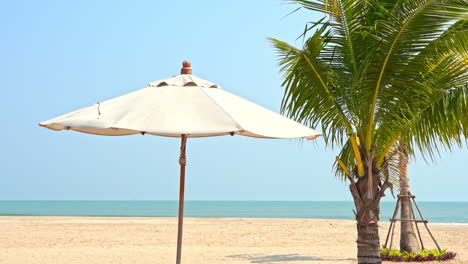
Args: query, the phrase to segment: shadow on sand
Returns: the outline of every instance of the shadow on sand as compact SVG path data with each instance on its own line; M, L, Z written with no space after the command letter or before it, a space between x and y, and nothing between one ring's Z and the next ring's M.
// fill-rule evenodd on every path
M252 254L254 255L246 254L240 254L236 255L230 255L225 257L248 260L252 263L274 263L278 262L307 261L336 261L355 260L352 258L323 258L308 256L303 256L296 254L271 255L266 255Z

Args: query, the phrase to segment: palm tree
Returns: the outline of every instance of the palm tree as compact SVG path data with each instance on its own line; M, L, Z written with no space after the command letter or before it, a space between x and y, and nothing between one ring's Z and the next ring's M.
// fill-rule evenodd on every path
M380 200L387 188L392 187L391 176L399 173L391 154L399 141L405 142L410 150L417 148L430 155L438 152L440 143L447 140L444 135L451 135L450 127L445 128L439 125L440 116L431 116L432 120L421 120L428 107L441 105L447 94L467 93L467 87L462 85L468 81L467 66L468 59L467 6L466 0L453 1L417 0L310 0L295 0L302 8L322 13L325 18L305 26L303 37L304 43L301 49L275 39L271 39L279 55L279 63L284 76L285 92L281 109L292 118L314 127L321 126L327 145L342 148L335 162L336 174L349 182L351 193L356 207L358 263L381 263L378 228ZM465 104L458 104L450 107L457 109L454 114L468 110ZM441 138L434 136L440 132Z
M468 139L468 134L462 129L467 126L461 122L467 122L468 118L467 112L456 112L466 108L466 100L467 96L464 92L466 89L459 89L455 92L448 93L432 105L428 106L412 123L413 129L424 129L421 127L426 127L426 140L430 140L439 143L439 146L447 150L451 150L455 146L462 146L462 138ZM396 148L398 158L400 195L410 195L410 181L408 169L409 165L410 157L415 155L414 151L403 141L411 139L400 138ZM400 249L409 252L415 252L419 250L416 236L414 232L414 225L412 222L402 221L400 231ZM411 200L407 197L401 197L401 219L409 219L413 217ZM443 136L446 140L438 141L439 136ZM434 153L429 153L431 159L434 159ZM430 130L437 127L440 130ZM427 136L433 137L430 139Z
M401 203L400 216L401 219L413 219L412 210L412 206L410 198L405 196L410 194L410 181L408 169L409 165L410 157L408 151L408 149L405 144L401 143L398 147L399 155L399 167L400 171L399 178L399 183L400 195L404 195L401 199ZM413 222L407 221L402 221L400 229L400 250L410 252L418 252L418 244L416 236L414 232L414 226Z

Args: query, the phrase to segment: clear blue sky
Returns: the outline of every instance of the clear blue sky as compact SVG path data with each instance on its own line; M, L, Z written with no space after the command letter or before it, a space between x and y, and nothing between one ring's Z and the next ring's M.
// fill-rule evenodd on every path
M176 200L178 196L178 159L179 139L148 136L102 137L71 132L56 132L38 127L39 122L73 110L145 87L148 82L169 77L178 74L183 60L188 59L193 63L194 74L218 84L225 89L278 112L282 95L281 80L274 51L265 38L274 37L293 43L304 27L305 23L320 18L314 13L303 11L284 17L295 8L278 0L227 1L28 1L2 1L0 9L0 84L2 96L0 121L2 125L0 132L0 199L131 199ZM189 140L186 196L186 200L351 200L348 187L333 176L332 166L337 150L327 149L320 138L314 142L303 142L292 140L260 140L237 136ZM437 164L429 166L421 159L411 165L412 187L419 200L440 201L467 200L468 175L467 170L468 152L466 147L444 155Z

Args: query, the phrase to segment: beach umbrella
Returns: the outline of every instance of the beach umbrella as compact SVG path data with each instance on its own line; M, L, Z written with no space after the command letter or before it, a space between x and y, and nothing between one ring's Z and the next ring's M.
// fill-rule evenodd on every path
M181 254L183 223L186 157L186 146L187 138L229 135L240 135L259 138L301 138L312 139L319 137L321 133L226 91L212 83L192 75L191 63L184 60L181 74L170 78L149 83L149 87L68 113L41 123L39 125L56 131L69 130L98 135L115 136L142 134L181 138L181 145L179 161L180 165L180 184L178 226L177 255L176 263L181 264Z

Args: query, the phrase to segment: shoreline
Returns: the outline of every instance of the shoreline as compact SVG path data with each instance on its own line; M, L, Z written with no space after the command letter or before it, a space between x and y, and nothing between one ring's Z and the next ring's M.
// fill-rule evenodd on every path
M177 223L177 217L100 217L42 216L0 216L0 263L34 263L41 264L61 262L70 264L117 263L173 263L175 258ZM183 263L192 263L217 264L221 263L240 264L264 263L273 264L317 264L321 263L334 264L350 264L356 262L356 225L354 220L265 218L186 217L184 221L183 254ZM442 249L446 248L457 253L457 260L433 263L455 264L468 263L468 225L428 224ZM379 228L380 238L383 245L388 230L389 222L381 221ZM436 248L423 226L421 230L427 248ZM399 238L395 231L394 244Z
M185 205L185 217L222 217L229 218L234 217L257 218L286 219L332 219L355 220L352 211L354 207L353 202L346 201L336 202L310 201L187 201ZM62 216L113 217L177 217L178 207L178 201L138 201L134 200L108 201L91 200L83 201L65 201L61 200L51 201L0 201L0 215L19 216ZM430 203L421 202L419 205L429 223L445 223L449 224L468 223L468 202L449 203L445 202ZM392 217L395 207L394 202L382 202L380 220L388 220Z
M62 217L85 218L176 218L177 220L177 216L144 216L112 215L27 215L23 214L13 215L6 215L0 214L0 218L3 217ZM316 218L294 217L242 217L220 216L186 216L185 218L198 218L228 219L236 218L247 219L291 219L314 220L339 220L354 221L354 219L344 218ZM433 222L429 219L425 218L427 219L429 225L453 225L468 226L467 222L458 223L460 222ZM379 223L385 222L389 223L389 220L380 220Z

